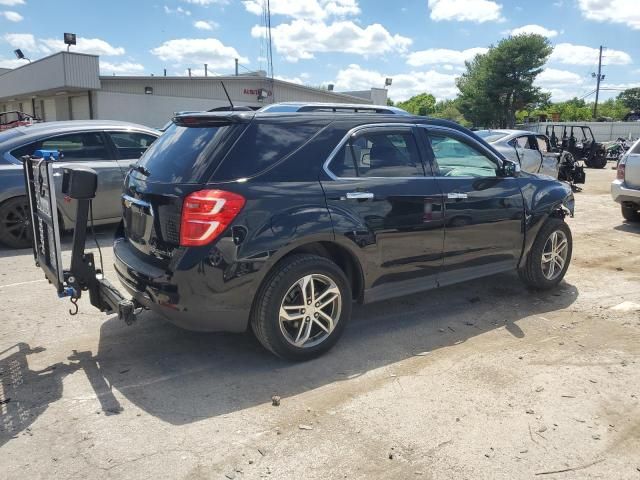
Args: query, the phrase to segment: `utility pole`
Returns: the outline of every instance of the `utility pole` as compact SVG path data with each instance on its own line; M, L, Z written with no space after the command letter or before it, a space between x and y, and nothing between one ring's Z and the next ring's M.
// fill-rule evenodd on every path
M238 58L235 58L235 76L238 76L239 74L239 62Z
M205 63L204 66L204 76L207 77L208 75L208 64Z
M597 85L596 83L595 102L593 112L593 118L597 120L597 112L599 96L600 84L601 80L604 80L605 76L601 74L602 60L602 56L603 46L600 46L599 50L599 54L598 69L597 75L594 73L591 75L596 77Z

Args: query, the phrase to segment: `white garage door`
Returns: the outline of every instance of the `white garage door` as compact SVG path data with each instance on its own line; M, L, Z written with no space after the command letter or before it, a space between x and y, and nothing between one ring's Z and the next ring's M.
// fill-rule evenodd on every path
M85 96L71 97L71 109L72 107L71 117L73 120L77 120L90 119L90 114L88 96L84 95Z

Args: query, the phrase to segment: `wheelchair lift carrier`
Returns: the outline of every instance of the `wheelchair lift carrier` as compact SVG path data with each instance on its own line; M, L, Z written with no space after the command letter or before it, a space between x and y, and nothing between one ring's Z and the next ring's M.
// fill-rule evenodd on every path
M97 175L95 171L86 167L63 168L61 193L77 202L77 211L74 229L70 269L64 269L62 263L61 236L54 179L54 166L60 154L54 150L38 150L31 156L23 156L26 188L28 194L33 232L33 250L35 262L44 272L47 279L56 287L59 297L69 297L76 308L71 314L77 313L77 302L83 291L88 291L91 304L106 313L117 313L119 318L129 324L133 323L140 308L137 302L126 298L107 280L103 276L103 272L96 268L93 253L85 253L85 245L91 202L95 196L97 185Z

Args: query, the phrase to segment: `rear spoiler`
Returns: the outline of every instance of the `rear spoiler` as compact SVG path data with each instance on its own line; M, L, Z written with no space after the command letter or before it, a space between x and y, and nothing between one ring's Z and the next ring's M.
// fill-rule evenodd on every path
M171 119L177 126L192 127L215 127L224 126L241 123L248 123L253 119L255 114L253 112L231 111L223 112L203 112L183 114L178 114Z

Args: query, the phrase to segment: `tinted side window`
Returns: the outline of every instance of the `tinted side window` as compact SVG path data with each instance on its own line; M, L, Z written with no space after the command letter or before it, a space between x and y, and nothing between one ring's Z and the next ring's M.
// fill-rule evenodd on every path
M156 139L156 137L147 134L136 132L109 132L109 135L115 146L120 159L134 159L139 158Z
M13 157L19 160L22 156L27 155L32 155L38 148L38 142L34 142L15 149L10 152Z
M422 164L415 140L411 133L397 132L373 132L360 134L349 140L333 159L330 166L331 171L338 177L400 177L425 176Z
M458 139L439 133L429 133L428 135L437 165L441 176L452 177L496 177L496 172L497 164L476 148Z
M265 170L279 162L309 141L325 124L313 121L306 123L293 122L289 123L273 123L261 122L254 120L247 128L227 157L213 175L215 180L228 180L253 176Z
M62 153L64 161L85 160L107 160L111 159L103 138L101 133L97 132L89 132L85 133L81 133L58 136L43 140L40 147L45 150L57 150Z

